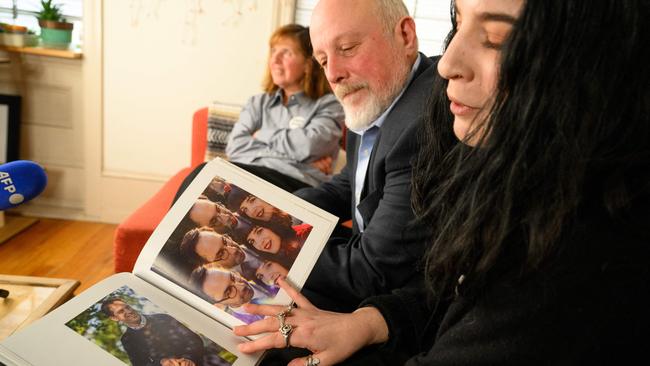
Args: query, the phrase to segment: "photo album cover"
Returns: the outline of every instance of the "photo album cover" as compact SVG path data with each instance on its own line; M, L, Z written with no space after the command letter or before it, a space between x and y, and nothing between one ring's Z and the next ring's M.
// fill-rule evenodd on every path
M277 187L223 160L217 158L206 165L170 209L141 251L132 273L116 274L91 287L31 325L0 342L0 365L88 365L92 364L111 365L256 365L262 354L246 355L238 352L237 345L247 339L232 335L232 327L253 322L263 317L245 312L242 307L245 303L286 305L292 301L277 285L277 279L283 277L298 288L302 287L336 224L338 218Z

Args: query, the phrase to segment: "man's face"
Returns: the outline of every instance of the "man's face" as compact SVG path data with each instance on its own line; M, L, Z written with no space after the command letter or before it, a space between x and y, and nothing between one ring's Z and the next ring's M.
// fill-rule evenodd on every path
M336 96L344 107L347 126L353 130L366 128L386 110L402 89L408 77L411 65L408 57L413 51L405 47L395 32L387 33L374 9L374 0L353 1L345 0L322 0L318 4L312 16L310 30L315 59L320 63Z
M223 206L209 200L203 199L198 199L191 208L189 216L191 220L199 226L208 226L217 231L229 230L237 225L237 219L233 213Z
M218 193L224 196L231 191L231 187L229 183L225 182L226 181L218 177L215 177L211 182L209 185L209 188L217 193Z
M245 258L245 253L237 244L228 237L212 231L200 231L195 248L195 252L208 263L213 262L218 264L225 268L231 268L242 263Z
M252 195L251 195L242 201L240 208L240 212L246 216L257 220L266 222L270 221L275 210L274 206L270 205L265 201L258 198Z
M208 269L203 285L203 292L221 304L234 307L238 307L246 303L250 302L254 295L254 291L252 287L249 283L236 273L217 270L218 269Z
M121 322L127 324L139 324L141 321L141 315L135 310L127 304L121 301L115 301L107 306L113 315L110 317L112 320Z
M270 229L265 227L259 226L255 226L250 232L247 237L246 240L249 245L255 248L260 251L269 253L273 254L277 254L281 247L282 240L280 236Z

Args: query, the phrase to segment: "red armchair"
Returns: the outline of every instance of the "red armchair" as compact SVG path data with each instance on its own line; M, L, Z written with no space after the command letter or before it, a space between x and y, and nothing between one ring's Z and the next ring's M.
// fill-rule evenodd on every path
M198 165L203 162L207 144L207 128L208 108L201 108L193 114L192 131L191 165L183 169L170 178L158 192L128 217L117 227L114 238L114 272L130 272L133 268L137 258L146 242L169 209L173 199L184 178Z

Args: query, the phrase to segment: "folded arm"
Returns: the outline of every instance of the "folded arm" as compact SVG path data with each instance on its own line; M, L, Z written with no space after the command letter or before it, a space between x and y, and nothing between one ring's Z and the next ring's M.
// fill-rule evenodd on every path
M254 98L250 98L240 113L238 121L234 125L232 130L229 136L226 148L226 153L228 157L240 155L253 154L268 149L267 145L254 137L252 135L262 127L262 116L261 105L255 105Z
M331 156L337 152L342 132L343 112L340 105L333 95L329 94L321 98L318 102L318 106L313 116L307 120L304 127L292 128L271 128L263 127L255 133L255 138L266 145L269 154L273 156L279 155L300 162L309 162L317 160L325 156Z

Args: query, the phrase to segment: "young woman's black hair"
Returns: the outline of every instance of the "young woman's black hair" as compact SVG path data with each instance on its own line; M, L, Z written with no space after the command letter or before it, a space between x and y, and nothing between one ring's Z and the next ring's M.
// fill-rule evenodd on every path
M580 211L592 208L607 210L611 217L622 217L627 210L648 194L650 165L649 75L645 53L650 39L648 2L644 0L575 1L566 0L527 1L508 41L504 46L494 105L483 128L485 132L475 148L459 144L443 156L445 140L451 131L449 103L443 92L432 97L430 123L424 129L421 143L422 147L415 165L413 202L419 219L431 225L431 240L426 261L427 280L431 290L441 298L452 295L460 277L464 276L463 286L467 291L477 290L494 270L502 265L516 270L523 276L551 262L558 250L557 243ZM456 29L452 3L453 36ZM524 246L508 247L509 243L522 243Z

